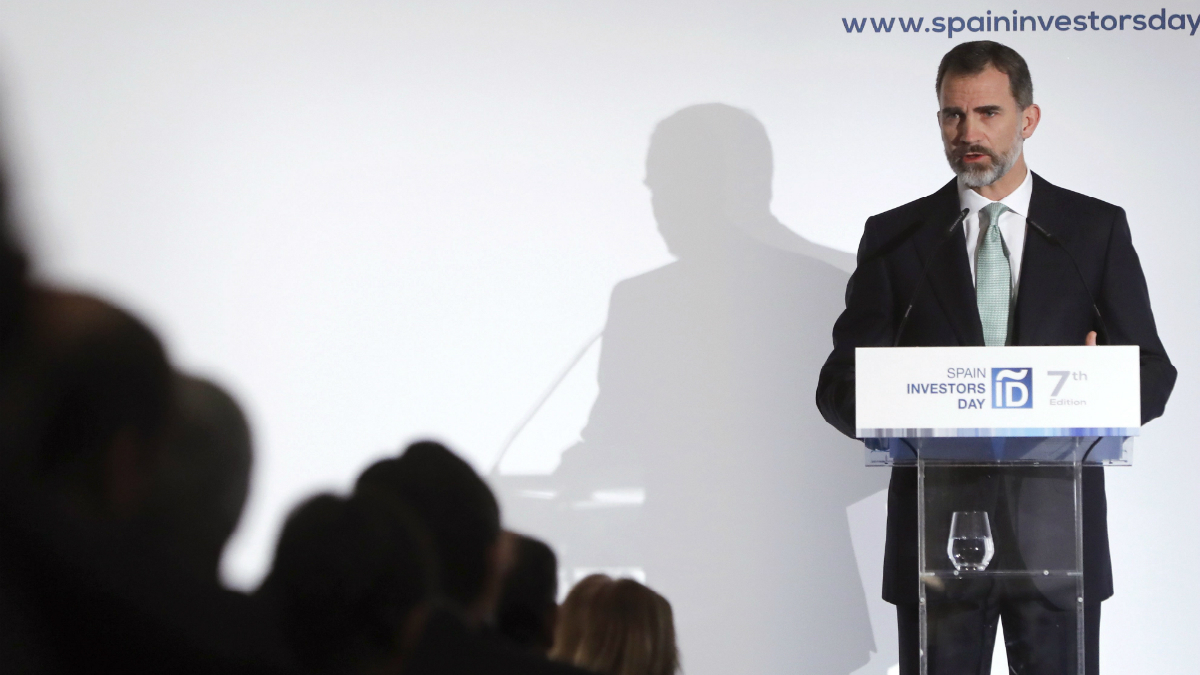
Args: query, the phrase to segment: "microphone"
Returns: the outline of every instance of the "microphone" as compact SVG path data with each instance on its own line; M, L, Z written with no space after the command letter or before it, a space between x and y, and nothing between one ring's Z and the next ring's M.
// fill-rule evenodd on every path
M924 264L919 278L910 298L899 325L892 346L896 347L899 343L913 307L928 273L929 266L946 241L950 240L952 234L963 222L969 214L969 208L963 208L951 225L941 233L941 239Z
M1062 250L1067 255L1078 278L1087 295L1097 321L1104 344L1110 344L1108 331L1101 312L1074 256L1058 237L1048 231L1031 219L1027 218L1026 223L1042 237Z

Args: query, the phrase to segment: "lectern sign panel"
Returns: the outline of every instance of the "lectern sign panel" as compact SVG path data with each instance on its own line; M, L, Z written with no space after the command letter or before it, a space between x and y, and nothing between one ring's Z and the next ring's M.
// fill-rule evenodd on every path
M1066 436L1136 436L1140 423L1139 349L1135 346L1061 347L960 347L860 348L856 350L856 415L858 437Z

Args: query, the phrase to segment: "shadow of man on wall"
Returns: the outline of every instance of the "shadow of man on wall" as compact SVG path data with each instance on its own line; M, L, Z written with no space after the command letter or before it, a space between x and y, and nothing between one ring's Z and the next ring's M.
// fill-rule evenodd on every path
M743 673L849 673L867 663L874 645L865 596L851 544L846 507L886 486L886 473L864 469L862 448L823 422L810 396L829 345L830 328L840 312L852 256L810 243L781 224L771 213L772 152L763 124L745 111L717 103L688 107L659 122L652 135L645 174L659 231L676 261L618 284L612 294L600 359L599 393L579 443L565 452L555 480L584 507L606 492L641 502L634 522L583 517L563 556L566 564L642 567L648 583L666 596L675 607L684 666L689 675Z

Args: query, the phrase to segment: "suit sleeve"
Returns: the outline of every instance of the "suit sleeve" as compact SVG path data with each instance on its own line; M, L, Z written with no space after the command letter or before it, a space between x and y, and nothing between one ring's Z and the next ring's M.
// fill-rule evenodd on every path
M846 307L833 326L833 349L821 370L816 393L816 404L825 420L848 437L855 438L855 347L890 346L894 336L895 314L891 283L885 259L877 251L873 236L873 219L868 219L859 247L857 257L858 265L847 284L846 295Z
M1108 250L1098 302L1108 330L1110 344L1138 345L1140 349L1141 415L1143 424L1161 416L1175 383L1177 371L1171 363L1158 335L1144 274L1137 254L1134 248L1126 215L1123 209L1118 209L1109 236Z

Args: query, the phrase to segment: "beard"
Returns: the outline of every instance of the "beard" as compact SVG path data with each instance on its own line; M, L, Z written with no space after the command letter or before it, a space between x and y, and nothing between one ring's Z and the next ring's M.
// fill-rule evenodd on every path
M961 178L968 188L978 188L993 184L1007 174L1016 163L1023 149L1023 140L1019 129L1010 147L1005 153L999 154L987 147L974 144L967 146L945 148L946 158L955 174ZM964 156L972 153L987 155L990 161L985 165L965 163Z

